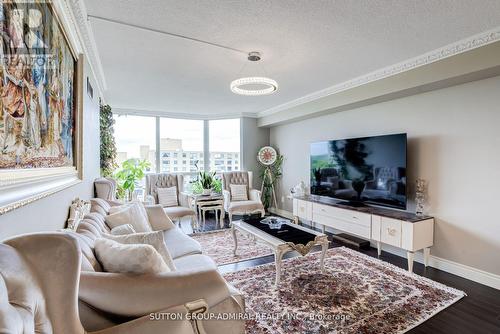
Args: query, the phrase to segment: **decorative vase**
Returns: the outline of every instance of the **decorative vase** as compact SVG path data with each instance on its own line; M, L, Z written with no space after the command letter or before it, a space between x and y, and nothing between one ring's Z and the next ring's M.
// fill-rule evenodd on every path
M203 189L202 194L203 195L207 196L211 194L212 193L212 189Z
M425 180L420 178L419 177L416 181L416 194L415 198L416 206L416 211L415 211L417 216L424 216L425 214L426 191L427 185Z
M131 189L127 189L126 192L125 201L127 202L131 202L133 198L133 191Z

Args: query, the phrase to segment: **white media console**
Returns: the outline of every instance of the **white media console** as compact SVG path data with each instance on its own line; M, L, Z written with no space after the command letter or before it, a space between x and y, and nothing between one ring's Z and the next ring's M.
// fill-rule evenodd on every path
M430 217L422 217L411 213L375 207L350 207L335 200L312 195L310 196L297 197L293 199L293 213L296 222L302 219L321 224L324 232L327 226L377 243L378 254L381 255L381 243L407 250L408 270L413 271L414 252L423 250L425 267L427 266L430 253L430 248L433 244L434 218Z

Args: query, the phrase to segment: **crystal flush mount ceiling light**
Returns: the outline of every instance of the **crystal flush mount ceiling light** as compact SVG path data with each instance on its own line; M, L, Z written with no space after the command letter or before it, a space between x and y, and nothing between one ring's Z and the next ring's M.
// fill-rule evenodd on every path
M253 77L245 77L237 79L231 82L230 87L231 91L236 94L242 95L253 96L268 95L273 93L277 91L278 85L276 81L272 79L266 77L258 76ZM248 55L248 61L255 62L260 60L261 56L259 52L250 52Z

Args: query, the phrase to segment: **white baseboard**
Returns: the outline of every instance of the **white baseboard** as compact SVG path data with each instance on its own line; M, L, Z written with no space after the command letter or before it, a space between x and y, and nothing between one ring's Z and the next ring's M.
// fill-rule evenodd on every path
M270 212L276 214L289 219L293 219L293 213L289 211L280 209L272 207L267 210Z
M429 266L467 279L500 290L500 275L493 274L485 271L449 260L432 255L430 255ZM392 254L406 258L406 252L404 250L386 245L382 245L383 250ZM275 208L270 208L268 211L293 220L293 213L289 211ZM417 252L415 255L415 261L423 264L423 256L422 252ZM333 230L327 227L327 231L331 232ZM372 247L377 247L372 241Z
M431 254L429 260L429 266L470 280L500 290L500 275L493 274L485 271L449 260L435 256ZM386 245L382 245L382 250L401 257L406 258L406 251ZM415 252L415 262L424 263L422 252ZM377 246L372 243L373 248Z

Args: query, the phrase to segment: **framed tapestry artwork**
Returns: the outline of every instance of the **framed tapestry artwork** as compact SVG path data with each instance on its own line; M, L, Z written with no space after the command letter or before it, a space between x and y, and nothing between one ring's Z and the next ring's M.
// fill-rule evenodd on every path
M0 41L0 213L2 214L80 182L82 178L82 97L83 57L76 54L50 0L3 0L0 5L0 27L2 34Z

